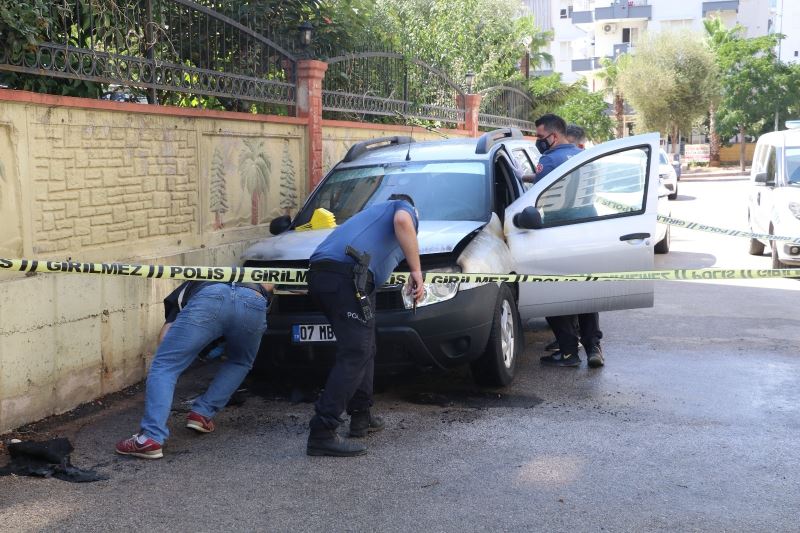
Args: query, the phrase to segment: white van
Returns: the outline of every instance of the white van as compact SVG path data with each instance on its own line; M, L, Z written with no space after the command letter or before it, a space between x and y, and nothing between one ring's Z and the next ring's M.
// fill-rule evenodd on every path
M751 232L783 236L800 237L800 121L787 121L787 130L765 134L758 140L751 169L748 209L749 225ZM786 242L751 239L749 252L753 255L762 255L766 246L771 248L773 269L800 265L800 244Z

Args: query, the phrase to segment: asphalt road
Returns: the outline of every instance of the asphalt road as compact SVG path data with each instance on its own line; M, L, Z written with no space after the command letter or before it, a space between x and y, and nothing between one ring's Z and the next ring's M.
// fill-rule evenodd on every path
M377 408L387 418L388 429L369 438L370 454L355 459L310 458L303 454L310 403L291 403L287 384L255 386L243 406L229 408L218 417L218 432L199 437L180 427L181 412L173 418L174 435L161 461L146 461L114 456L113 443L134 431L141 412L141 391L132 390L68 417L38 425L31 431L69 436L75 444L74 463L110 474L109 481L81 485L33 478L0 478L0 531L106 531L119 529L189 531L235 530L294 531L690 531L797 531L800 512L800 326L796 304L800 282L789 280L752 280L737 282L658 282L655 308L602 314L607 366L599 370L541 368L537 360L550 336L543 321L533 324L517 381L505 391L477 390L466 372L399 379L386 383L377 397ZM725 178L680 182L680 197L672 203L674 216L726 227L745 227L745 181ZM746 240L675 229L671 254L657 257L656 267L770 267L769 257L748 257ZM185 399L203 386L210 368L201 368L183 381L177 397Z

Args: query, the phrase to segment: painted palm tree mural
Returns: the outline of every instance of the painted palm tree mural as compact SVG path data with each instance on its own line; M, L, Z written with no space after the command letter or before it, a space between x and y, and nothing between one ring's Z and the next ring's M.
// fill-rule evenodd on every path
M242 189L248 191L251 195L251 224L255 225L259 224L259 208L261 201L269 192L269 182L271 171L271 164L264 149L263 141L255 139L244 139L245 146L239 156L239 170Z

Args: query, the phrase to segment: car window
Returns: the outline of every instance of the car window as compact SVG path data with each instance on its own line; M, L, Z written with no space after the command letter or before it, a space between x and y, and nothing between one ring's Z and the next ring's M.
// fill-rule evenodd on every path
M787 147L785 150L785 156L786 174L788 183L792 185L800 185L800 147Z
M627 214L639 214L644 210L649 152L649 148L636 148L606 155L586 163L556 181L539 196L536 205L542 216L544 227L589 221L610 216L617 216Z
M774 183L776 176L776 149L774 146L770 146L767 158L766 167L767 179L767 183Z
M294 222L295 226L309 222L315 209L324 208L333 213L338 223L343 222L369 205L386 200L394 193L408 194L414 199L421 220L455 220L487 221L490 215L489 203L490 195L486 163L475 161L455 162L412 162L335 170L315 191Z
M666 155L664 151L662 149L659 154L659 160L661 165L669 165L669 163Z
M523 174L534 173L533 165L529 158L524 149L517 149L513 151L513 156L519 169L523 170Z

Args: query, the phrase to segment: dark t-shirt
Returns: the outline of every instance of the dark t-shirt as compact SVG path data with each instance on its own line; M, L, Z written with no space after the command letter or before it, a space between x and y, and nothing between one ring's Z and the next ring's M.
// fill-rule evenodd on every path
M581 152L581 149L573 144L561 144L550 149L541 156L536 167L536 174L534 179L534 183L538 182L553 170L575 155Z

